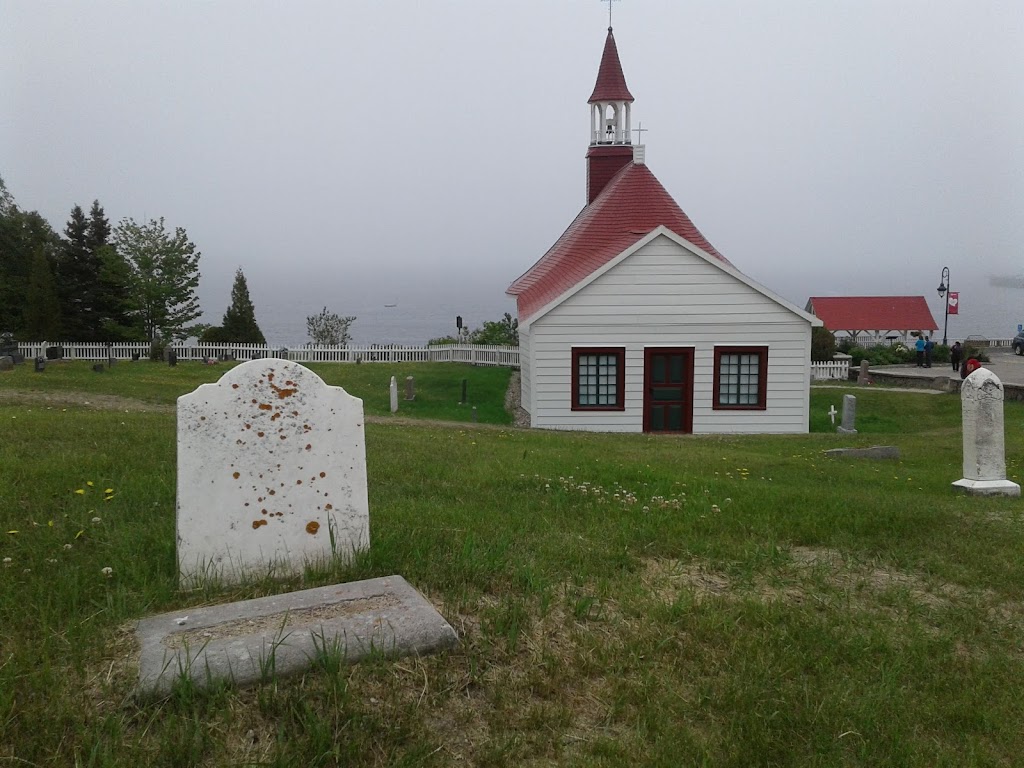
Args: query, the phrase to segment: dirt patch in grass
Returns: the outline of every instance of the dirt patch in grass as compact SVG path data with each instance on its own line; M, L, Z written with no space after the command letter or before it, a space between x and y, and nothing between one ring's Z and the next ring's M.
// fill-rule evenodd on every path
M71 391L61 392L42 392L0 389L0 403L15 403L29 405L37 404L53 407L87 407L99 410L112 410L130 412L174 413L177 406L170 404L156 404L119 396Z
M937 583L924 575L870 562L861 562L830 548L794 547L789 550L790 562L773 571L756 573L750 581L738 581L712 562L697 559L685 564L673 559L645 559L640 578L653 598L663 602L673 602L686 592L698 601L714 597L734 598L753 597L767 602L779 600L798 605L811 601L827 606L835 604L841 595L842 604L897 617L902 613L894 608L893 598L905 597L911 603L926 609L941 610L959 606L981 604L994 619L1017 625L1024 622L1024 605L1003 600L991 590L973 591L954 583Z

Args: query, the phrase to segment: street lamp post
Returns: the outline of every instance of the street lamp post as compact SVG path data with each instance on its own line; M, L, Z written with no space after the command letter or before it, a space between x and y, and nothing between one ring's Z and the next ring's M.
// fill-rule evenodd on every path
M943 346L947 345L948 316L949 312L949 302L945 295L950 291L951 287L950 282L950 272L948 267L943 267L940 279L940 284L937 290L940 297L944 300L945 308L943 342Z

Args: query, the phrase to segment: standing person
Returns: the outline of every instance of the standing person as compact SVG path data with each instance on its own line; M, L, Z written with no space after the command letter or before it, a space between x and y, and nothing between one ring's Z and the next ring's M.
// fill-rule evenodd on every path
M950 349L950 358L953 371L959 371L960 369L963 352L963 348L958 340Z
M926 337L924 351L924 368L932 368L932 356L935 344L930 338L930 337Z
M925 347L924 337L919 335L915 344L916 354L916 367L923 367Z

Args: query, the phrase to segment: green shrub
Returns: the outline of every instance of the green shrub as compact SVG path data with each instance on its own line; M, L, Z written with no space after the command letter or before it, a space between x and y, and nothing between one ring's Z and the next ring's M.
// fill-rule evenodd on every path
M811 357L812 361L831 361L836 353L836 341L833 333L824 327L812 327L811 348Z

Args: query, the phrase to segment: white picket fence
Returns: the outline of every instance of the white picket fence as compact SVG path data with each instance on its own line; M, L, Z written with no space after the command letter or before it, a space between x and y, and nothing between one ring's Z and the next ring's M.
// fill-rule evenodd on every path
M272 357L306 363L327 362L369 363L374 362L458 362L482 365L519 367L519 347L465 344L412 347L397 345L373 345L362 347L333 347L309 345L293 349L254 344L174 343L169 345L181 361L215 359L226 355L239 360ZM69 360L131 360L135 354L141 359L149 359L150 344L143 342L107 344L91 342L26 342L18 344L20 352L28 358L45 356L47 347L59 347L63 349L63 358Z
M811 378L817 380L847 380L849 375L851 356L841 353L837 353L834 357L832 361L811 361Z

